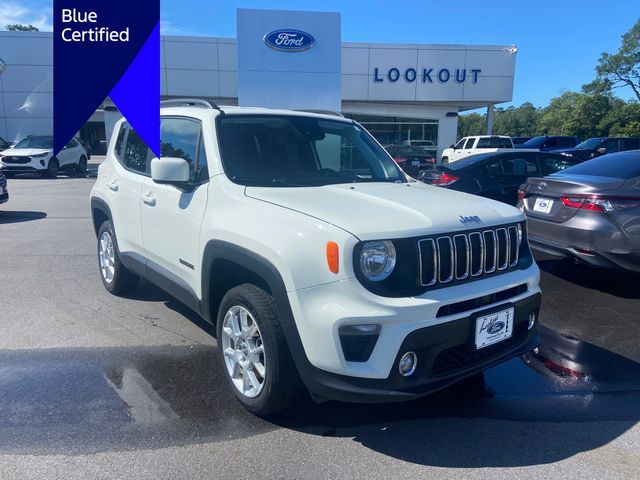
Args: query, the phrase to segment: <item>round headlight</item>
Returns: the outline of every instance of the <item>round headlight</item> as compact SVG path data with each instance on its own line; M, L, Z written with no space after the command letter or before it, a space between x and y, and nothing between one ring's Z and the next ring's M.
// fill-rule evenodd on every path
M371 281L382 281L388 277L394 269L396 261L396 253L394 245L391 241L374 241L367 242L363 245L360 256L360 265L362 272L367 279Z

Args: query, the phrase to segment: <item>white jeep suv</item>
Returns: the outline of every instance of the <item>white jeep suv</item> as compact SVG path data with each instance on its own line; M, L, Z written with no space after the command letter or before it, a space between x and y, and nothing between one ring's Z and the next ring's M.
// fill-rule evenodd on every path
M90 196L102 282L114 295L133 287L140 276L148 279L216 325L219 356L232 389L242 405L260 416L283 410L305 387L316 401L331 399L370 402L414 399L537 347L536 322L540 304L539 273L527 243L524 214L509 205L408 180L386 152L359 123L333 115L257 108L222 107L195 100L173 101L161 107L161 158L156 158L124 119L118 123Z

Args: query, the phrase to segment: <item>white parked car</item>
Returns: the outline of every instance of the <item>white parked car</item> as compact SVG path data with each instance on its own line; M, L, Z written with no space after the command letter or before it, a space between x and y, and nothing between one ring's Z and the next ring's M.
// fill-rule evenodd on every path
M86 172L87 166L87 156L84 147L75 139L71 139L57 155L53 156L53 137L42 135L29 135L22 139L12 147L0 153L0 163L6 176L11 176L18 173L39 173L54 179L60 170L82 174Z
M445 165L469 156L477 154L494 152L505 149L514 149L511 137L506 136L482 135L480 136L473 136L465 137L460 140L453 146L444 150L441 157L441 164Z
M409 181L376 140L358 122L333 116L296 111L214 106L202 101L175 101L161 107L161 159L155 157L125 120L118 122L90 197L102 283L114 295L132 288L144 276L216 325L218 350L225 377L239 401L254 414L267 415L288 407L306 387L315 400L390 401L414 399L537 347L536 321L540 306L539 271L528 246L524 215L507 204Z

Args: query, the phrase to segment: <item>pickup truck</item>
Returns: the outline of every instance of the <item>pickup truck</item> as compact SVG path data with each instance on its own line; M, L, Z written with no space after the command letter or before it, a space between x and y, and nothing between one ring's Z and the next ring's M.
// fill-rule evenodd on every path
M454 145L444 150L441 157L441 164L445 165L469 156L484 153L490 153L506 149L514 149L511 137L505 136L483 135L485 136L473 136L465 137L460 140Z

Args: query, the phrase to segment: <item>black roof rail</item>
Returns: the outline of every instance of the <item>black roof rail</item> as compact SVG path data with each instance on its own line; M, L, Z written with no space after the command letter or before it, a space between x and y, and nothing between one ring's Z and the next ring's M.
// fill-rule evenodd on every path
M344 116L341 112L329 110L313 109L300 109L295 111L312 113L329 115L336 116L344 118Z
M160 107L165 107L196 106L212 109L218 110L222 113L221 109L215 102L207 100L195 98L179 98L177 99L171 99L160 101Z

